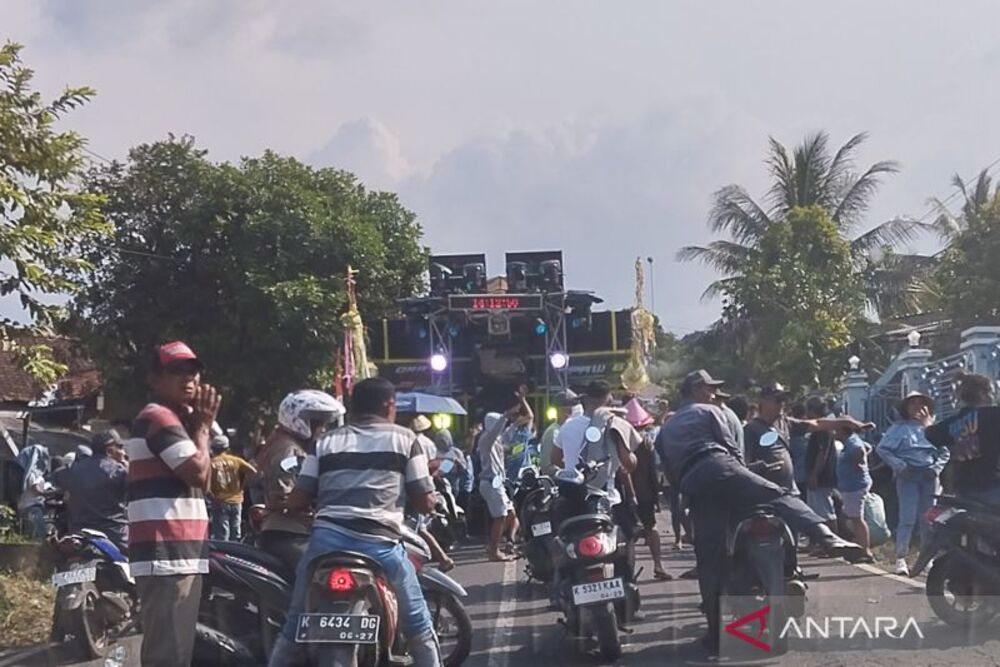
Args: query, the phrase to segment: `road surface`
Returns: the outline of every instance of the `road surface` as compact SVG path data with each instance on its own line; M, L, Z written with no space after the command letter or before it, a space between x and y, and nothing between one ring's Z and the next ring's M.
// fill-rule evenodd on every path
M981 665L1000 666L1000 620L990 627L990 636L972 637L938 622L929 608L920 582L890 575L873 566L852 566L839 561L803 558L805 570L821 574L819 579L810 583L808 612L809 616L864 617L870 625L874 617L912 619L920 628L922 640L912 632L903 640L883 636L872 640L862 631L852 639L814 640L793 638L791 652L777 659L764 652L754 664L789 665L809 667L877 665L892 666L912 665L970 667ZM580 651L557 621L559 614L547 611L547 595L537 583L529 584L523 574L523 562L487 563L481 544L458 548L454 575L470 592L466 603L474 625L474 643L467 667L552 667L556 665L599 665L598 658ZM655 582L651 579L652 569L645 546L639 546L639 562L644 571L640 579L645 619L635 625L633 634L626 638L623 656L617 664L639 667L678 665L736 664L711 660L697 642L704 632L696 581ZM39 648L0 653L0 666L64 664L53 651ZM665 558L668 571L675 576L694 566L691 549L678 552L666 548ZM133 640L127 647L130 658L125 664L136 665L137 642ZM664 536L665 546L671 538Z

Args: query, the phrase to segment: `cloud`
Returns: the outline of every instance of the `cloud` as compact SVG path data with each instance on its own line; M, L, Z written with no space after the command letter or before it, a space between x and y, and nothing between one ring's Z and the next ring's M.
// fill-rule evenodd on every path
M745 136L764 137L752 119L732 115L722 98L705 98L681 108L657 108L630 120L578 120L536 131L523 130L471 140L444 155L427 174L411 178L400 187L402 200L418 212L431 246L438 252L488 252L490 274L504 273L503 252L519 250L563 249L569 288L594 290L614 307L630 306L634 297L634 258L654 256L657 309L664 322L682 331L700 326L716 317L718 306L700 302L701 292L714 275L702 266L676 264L672 259L679 247L708 240L705 218L711 191L759 163L760 146L746 144Z
M370 187L380 189L392 189L411 172L411 168L402 154L399 140L384 124L373 118L363 118L340 125L329 142L309 157L309 162L319 166L333 166L351 171L357 175Z

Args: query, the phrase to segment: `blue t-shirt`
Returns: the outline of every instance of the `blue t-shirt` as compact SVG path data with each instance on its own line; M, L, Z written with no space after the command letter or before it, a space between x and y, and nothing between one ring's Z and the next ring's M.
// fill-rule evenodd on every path
M854 462L856 452L865 450L866 444L858 435L853 434L845 440L838 457L837 466L838 489L843 492L855 492L865 490L871 487L872 482L869 471L867 457L863 457L860 466Z

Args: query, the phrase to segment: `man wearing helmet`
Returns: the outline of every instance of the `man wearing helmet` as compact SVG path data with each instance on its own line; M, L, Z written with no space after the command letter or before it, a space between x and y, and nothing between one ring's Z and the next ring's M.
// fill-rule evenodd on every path
M313 519L311 511L290 511L286 502L295 485L301 464L315 441L332 423L341 419L345 413L345 407L331 395L317 390L300 390L285 396L279 407L278 424L268 439L259 460L264 492L265 516L261 529L258 546L264 551L278 558L293 571L308 545Z

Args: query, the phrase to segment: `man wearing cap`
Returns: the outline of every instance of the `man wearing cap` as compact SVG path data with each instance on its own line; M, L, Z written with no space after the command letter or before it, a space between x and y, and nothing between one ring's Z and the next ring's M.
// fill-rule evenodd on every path
M899 517L896 532L896 574L910 576L906 559L914 530L918 525L922 542L928 535L922 517L934 502L934 496L940 492L939 477L950 457L949 449L936 447L926 436L926 429L934 424L934 401L928 395L913 391L903 399L898 408L901 420L893 425L883 436L877 447L878 456L893 470L899 504Z
M557 468L552 462L552 458L557 436L563 424L573 416L574 409L579 405L580 400L578 395L569 389L557 394L554 398L553 404L557 411L556 419L545 430L541 439L539 454L539 468L542 475L553 475Z
M717 651L719 638L719 598L722 588L721 571L725 556L725 535L730 513L734 510L763 504L770 505L789 525L791 529L808 535L823 548L825 555L864 558L864 549L835 535L807 505L780 487L748 469L744 464L737 443L722 411L715 405L718 388L724 384L702 369L685 376L681 389L685 403L663 427L658 437L657 448L662 454L673 483L679 484L681 492L689 499L693 521L699 585L709 630L706 642L710 650ZM808 422L810 429L864 428L865 426L849 418Z
M112 430L93 435L90 445L92 456L77 459L71 467L65 468L57 483L67 494L66 504L69 515L69 530L74 533L84 529L101 531L123 551L127 542L128 523L125 512L126 482L127 468L124 462L124 445L116 432Z
M808 421L791 418L785 415L785 408L789 395L780 383L762 387L759 398L759 410L757 416L746 425L744 435L746 450L746 462L751 469L793 495L799 495L799 490L795 482L791 453L792 437L804 436L812 430ZM760 447L761 436L771 431L778 433L778 441L770 447Z
M203 365L186 344L178 341L159 346L154 353L148 378L154 399L136 417L126 448L130 462L127 480L130 566L139 594L143 635L140 663L145 667L173 667L190 664L194 645L196 620L201 596L202 576L208 572L207 538L210 524L204 495L211 481L210 438L221 400L215 389L200 382Z

